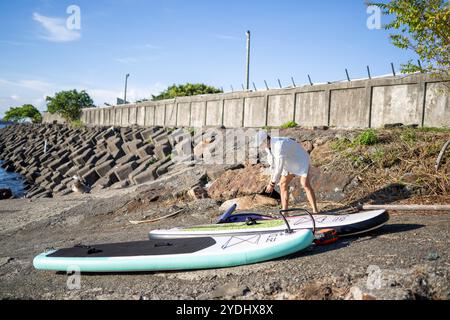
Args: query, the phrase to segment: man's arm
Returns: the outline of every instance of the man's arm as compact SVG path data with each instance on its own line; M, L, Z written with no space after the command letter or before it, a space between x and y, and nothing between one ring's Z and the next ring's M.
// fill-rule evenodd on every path
M284 156L279 155L274 157L274 163L272 168L271 183L272 184L276 185L279 181L280 180L284 165L284 160L285 162Z

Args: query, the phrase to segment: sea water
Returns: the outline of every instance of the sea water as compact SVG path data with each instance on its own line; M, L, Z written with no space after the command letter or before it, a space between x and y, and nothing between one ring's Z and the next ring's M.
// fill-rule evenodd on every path
M23 177L19 174L18 173L8 172L2 168L0 166L0 189L5 188L10 188L15 198L19 198L25 195L25 190L24 181ZM0 124L0 125L0 129L4 127L6 126L2 124ZM2 160L0 160L0 165L2 162Z

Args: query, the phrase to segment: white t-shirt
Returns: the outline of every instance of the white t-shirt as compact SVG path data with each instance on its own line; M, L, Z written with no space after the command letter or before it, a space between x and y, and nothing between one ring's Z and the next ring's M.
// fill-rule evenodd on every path
M272 174L272 182L278 183L282 175L286 176L290 173L298 176L307 177L309 169L310 161L309 155L303 147L295 141L293 139L280 137L271 137L271 150L266 147L267 158Z

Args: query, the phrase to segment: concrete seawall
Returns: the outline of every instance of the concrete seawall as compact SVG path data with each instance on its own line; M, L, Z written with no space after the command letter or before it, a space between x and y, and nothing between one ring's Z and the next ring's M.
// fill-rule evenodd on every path
M104 108L83 109L82 121L89 126L114 126L127 127L135 125L146 127L156 126L171 127L216 127L223 126L228 128L278 126L292 120L302 126L331 126L341 128L358 128L381 127L385 124L400 123L407 125L415 124L430 127L450 127L450 109L448 89L443 82L424 74L416 74L407 76L388 77L320 85L252 92L241 92L185 97L155 102L149 102ZM44 122L55 121L52 117L45 115Z

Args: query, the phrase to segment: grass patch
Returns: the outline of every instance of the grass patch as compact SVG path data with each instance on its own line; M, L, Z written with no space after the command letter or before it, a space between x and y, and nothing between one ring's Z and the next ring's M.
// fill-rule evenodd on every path
M400 134L400 139L404 142L409 143L413 143L417 141L417 135L414 129L405 129L407 130L403 130Z
M341 152L350 148L353 146L351 141L345 138L341 139L335 140L331 142L330 147L333 151L336 151Z
M158 159L153 157L153 158L149 160L148 164L151 165L155 164L158 160Z
M291 121L287 122L280 126L282 127L279 128L283 129L294 128L298 126L298 124L294 121Z
M75 128L79 128L77 129L84 128L85 126L85 125L82 120L78 119L79 120L74 120L70 121L70 126L74 127Z
M377 144L379 140L378 139L376 132L372 129L367 129L369 130L366 130L357 136L355 140L353 142L354 144L362 146L369 146Z
M415 129L420 132L426 132L443 133L450 133L450 128L445 128L427 127L422 127Z

